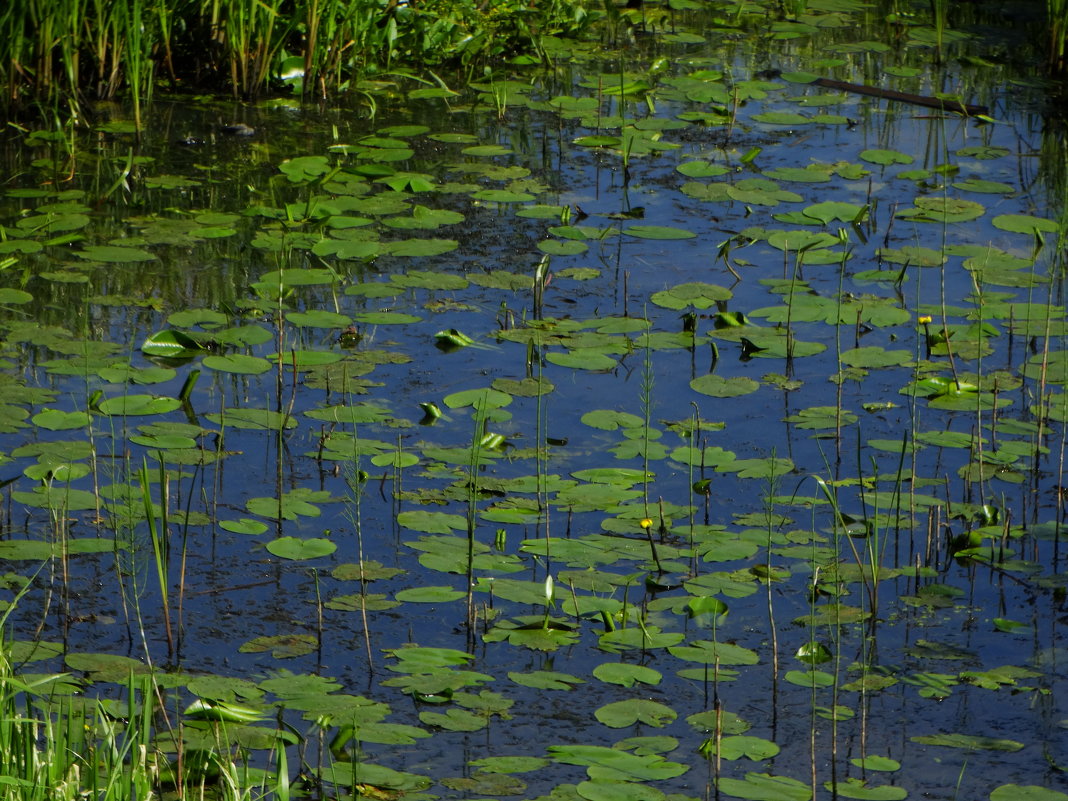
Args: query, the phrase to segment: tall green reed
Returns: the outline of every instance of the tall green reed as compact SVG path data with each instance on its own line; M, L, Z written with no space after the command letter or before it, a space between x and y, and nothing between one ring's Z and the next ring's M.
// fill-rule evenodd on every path
M1056 73L1063 73L1068 65L1066 58L1068 54L1068 0L1046 0L1047 19L1049 35L1049 47L1048 64L1051 70Z

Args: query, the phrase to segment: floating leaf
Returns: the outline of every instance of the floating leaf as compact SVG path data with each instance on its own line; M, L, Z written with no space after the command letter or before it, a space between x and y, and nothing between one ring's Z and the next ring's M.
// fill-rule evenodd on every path
M585 242L568 240L563 241L557 240L543 240L537 244L537 248L548 255L565 256L576 255L584 253L590 248Z
M248 518L242 518L238 520L221 521L219 525L225 530L240 534L257 535L266 532L269 527L261 521Z
M728 795L758 801L808 801L812 794L811 788L804 783L789 777L772 775L764 773L747 773L744 781L727 777L720 777L716 783L719 790Z
M217 371L238 374L257 375L270 370L272 366L270 362L263 358L242 354L230 354L223 356L210 355L204 358L203 362L206 367Z
M617 360L598 349L588 348L578 348L564 353L551 352L545 356L546 360L557 365L574 369L597 370L603 371L612 369L618 365Z
M181 401L176 398L145 395L126 395L100 401L96 408L101 414L122 416L151 415L165 414L181 407Z
M824 782L824 787L830 792L834 793L843 798L858 799L865 801L901 801L908 796L908 792L905 788L886 785L872 787L862 780L851 776L843 781L834 782L830 781Z
M1068 801L1068 794L1047 787L1031 785L1025 786L1011 784L997 786L990 794L990 801Z
M514 682L523 686L535 689L560 690L572 690L574 685L584 683L584 680L566 673L555 671L536 670L528 673L509 672L508 677Z
M45 409L33 416L31 421L38 427L53 431L78 429L85 428L89 423L91 418L87 412L77 411L66 412L54 409Z
M659 671L643 666L617 662L610 662L599 665L593 669L593 675L603 682L621 685L625 687L631 687L637 682L652 685L659 684L662 677Z
M212 413L206 415L207 419L217 424L235 428L259 430L271 430L290 429L296 427L297 421L293 416L271 410L246 408L247 409L226 409L222 414Z
M289 536L279 538L267 543L266 547L269 552L278 557L291 560L305 560L314 559L329 555L337 550L337 545L330 540L321 538L303 539Z
M466 529L467 524L466 519L459 515L441 512L433 512L422 510L404 511L397 515L397 523L406 528L427 533L448 534L453 531Z
M760 386L759 382L747 377L741 377L725 378L714 373L696 378L690 381L690 387L697 392L714 397L726 398L743 396L757 391Z
M323 328L344 328L353 322L348 316L334 312L323 310L314 310L306 312L291 312L286 317L287 321L296 325Z
M752 120L766 124L785 126L789 126L806 125L811 123L811 119L801 114L795 112L777 111L769 111L753 115Z
M728 289L716 285L698 282L691 282L678 285L670 289L654 293L650 298L651 302L659 306L671 309L681 310L691 306L700 309L708 309L716 304L730 299L734 294Z
M686 765L668 761L656 754L638 755L617 749L601 746L577 744L573 745L553 745L548 748L551 757L560 763L587 766L590 777L597 779L633 781L664 780L682 775L690 768Z
M914 161L913 157L897 151L882 149L868 149L863 151L859 154L859 158L865 161L886 166L892 164L910 164Z
M827 201L806 207L803 211L804 215L816 219L826 225L836 220L842 222L849 223L859 218L865 207L860 205L839 201Z
M424 724L444 729L449 731L472 732L486 727L488 723L488 718L462 709L453 708L444 713L426 711L419 713L419 718Z
M696 234L688 230L665 226L645 225L634 225L623 229L623 233L642 239L671 240L695 238Z
M718 743L718 748L714 745L709 750L709 754L717 754L726 760L736 760L744 757L754 761L772 758L780 752L780 747L773 742L759 737L744 735L730 735L721 738Z
M995 227L1005 231L1032 235L1037 232L1052 233L1058 231L1058 224L1053 220L1026 215L1006 214L994 217L992 223Z
M261 653L270 651L272 656L277 659L294 658L314 652L318 646L317 639L313 635L293 634L291 635L278 635L257 637L241 645L238 650L243 653Z
M920 735L909 737L911 741L926 745L931 745L972 750L991 750L1013 752L1023 749L1025 744L1013 740L976 735L953 733L955 734L946 734Z

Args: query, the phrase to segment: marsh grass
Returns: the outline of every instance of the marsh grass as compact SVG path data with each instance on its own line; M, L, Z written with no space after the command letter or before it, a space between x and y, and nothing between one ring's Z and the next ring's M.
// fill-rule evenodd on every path
M1066 55L1068 55L1068 0L1046 0L1047 17L1049 36L1049 47L1048 64L1052 72L1063 74L1066 67Z
M524 52L532 62L546 61L542 36L583 32L593 19L586 3L550 2L531 7L516 0L493 4L428 0L416 8L384 0L298 0L292 4L276 0L114 0L27 0L5 4L0 13L0 106L10 111L33 106L54 115L80 117L88 100L117 98L126 93L132 103L135 122L140 129L143 104L151 98L157 75L165 75L173 85L218 89L219 75L235 97L251 98L286 87L283 78L305 96L321 98L359 88L359 81L397 63L415 69L454 62L474 69L492 58Z

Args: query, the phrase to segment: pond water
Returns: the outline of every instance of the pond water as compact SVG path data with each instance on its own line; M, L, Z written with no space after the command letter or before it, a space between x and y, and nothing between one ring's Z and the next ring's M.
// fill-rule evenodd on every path
M98 107L92 126L59 134L22 129L5 142L2 255L4 558L10 656L19 672L72 674L45 685L36 701L57 710L72 693L121 698L128 671L154 672L175 729L159 727L161 751L202 748L207 725L182 714L194 698L253 707L261 717L226 724L236 758L273 770L274 720L300 734L289 763L309 792L425 797L682 798L1061 798L1066 786L1064 486L1066 356L1062 225L1064 139L1037 112L1041 89L983 58L1006 41L965 37L937 64L929 26L883 27L884 12L844 2L813 4L798 19L776 19L754 6L671 13L649 7L645 32L612 44L553 43L554 70L455 91L384 78L339 108L159 98L139 140L121 107ZM988 122L811 83L816 75L928 97L943 89L990 108Z

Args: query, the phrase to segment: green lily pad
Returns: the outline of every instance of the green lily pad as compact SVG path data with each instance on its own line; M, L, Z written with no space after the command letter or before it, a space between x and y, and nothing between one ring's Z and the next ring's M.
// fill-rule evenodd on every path
M992 224L997 228L1006 231L1033 235L1037 232L1052 233L1058 231L1058 224L1053 220L1026 215L1010 214L1006 214L993 217Z
M399 601L410 603L444 603L461 599L466 597L466 593L448 586L424 586L398 591L394 597Z
M590 248L585 242L569 240L542 240L537 246L539 250L549 255L564 256L576 255L584 253Z
M468 732L477 731L488 726L488 718L466 710L452 708L443 713L428 711L421 712L418 719L426 725L438 727L449 731Z
M625 728L639 722L659 728L674 721L678 714L674 709L654 701L649 701L644 698L627 698L627 701L616 701L605 705L594 711L594 717L605 725L614 728Z
M344 328L352 323L351 318L343 314L324 310L315 310L306 312L292 312L286 315L286 320L295 325L330 329L337 328Z
M145 395L127 395L103 400L98 404L97 409L101 414L122 416L149 415L165 414L181 407L181 401L176 398Z
M448 534L453 531L464 530L467 526L467 521L463 516L442 512L434 512L422 510L404 511L397 515L397 523L406 528L417 531L436 534Z
M731 735L720 738L718 749L714 747L709 752L728 760L736 760L744 757L754 761L772 758L780 752L780 747L773 742L759 737L745 735Z
M251 535L258 535L267 531L268 526L261 521L248 518L242 518L238 520L233 520L221 521L219 525L225 530L235 533Z
M267 550L274 555L282 558L296 561L314 559L329 555L337 550L337 545L330 540L321 538L303 539L289 536L273 540L266 545Z
M717 782L718 789L726 795L758 801L809 801L812 795L812 791L809 785L790 777L748 772L743 780L726 777L720 777Z
M886 785L876 786L870 786L862 780L855 777L851 777L837 783L830 781L823 782L826 790L844 798L857 799L864 801L901 801L909 795L906 788Z
M226 409L222 414L212 413L206 415L207 419L219 425L236 428L256 430L271 430L290 429L296 427L297 421L293 416L266 409L244 408L246 409Z
M613 781L601 779L594 781L583 781L575 788L578 796L586 801L663 801L666 797L664 793L657 788L644 784L626 781Z
M713 373L690 380L690 387L695 391L705 395L723 398L737 397L753 393L758 390L760 386L759 382L747 377L738 377L726 378Z
M230 354L223 356L210 355L204 358L203 362L205 366L216 371L239 374L256 375L263 373L271 369L271 363L265 359L244 354Z
M559 690L572 690L576 684L583 684L585 680L566 673L556 671L536 670L528 673L509 672L508 677L514 682L522 686L534 689Z
M644 225L633 225L623 229L623 233L642 239L671 240L695 238L696 234L688 230L666 226Z
M610 370L618 365L617 360L598 349L588 348L578 348L564 353L552 352L546 355L546 360L557 365L574 369L595 370Z
M28 302L33 299L33 295L23 290L12 288L0 288L0 304L9 305L20 305Z
M1068 794L1047 787L1031 785L1025 786L1011 784L997 786L990 794L990 801L1068 801Z
M681 775L689 769L687 765L668 761L658 754L637 755L617 749L601 746L575 744L571 745L553 745L548 747L549 755L559 763L586 766L588 774L594 779L629 781L646 781L670 779Z
M631 687L637 682L650 685L658 685L663 677L659 671L645 666L619 662L610 662L599 665L593 669L593 675L602 682L621 685L625 687Z
M257 637L241 645L238 650L242 653L259 653L270 652L275 659L297 658L314 652L318 646L317 639L313 635L299 634L284 635L278 635Z
M861 152L858 156L861 160L885 166L893 164L911 164L915 160L912 156L896 151L884 149L868 149Z
M720 302L731 299L733 293L728 289L716 285L698 282L691 282L678 285L670 289L654 293L650 298L651 302L659 306L670 309L681 310L692 306L698 309L708 309Z
M91 418L87 412L77 411L67 412L55 409L47 409L39 412L30 419L38 427L53 431L78 429L85 428L89 423Z
M753 115L752 119L757 122L771 125L788 126L794 126L811 124L812 119L796 112L776 111L769 111Z
M473 193L472 197L476 200L493 203L520 203L530 201L535 199L534 195L528 193L499 189L484 189Z
M1018 751L1024 748L1024 744L1007 738L997 738L978 735L954 733L949 734L917 735L909 738L910 740L921 744L973 750L989 750L1013 752Z

